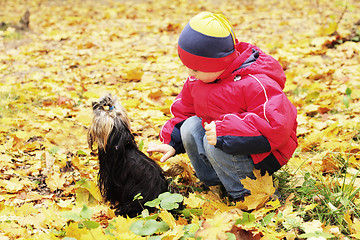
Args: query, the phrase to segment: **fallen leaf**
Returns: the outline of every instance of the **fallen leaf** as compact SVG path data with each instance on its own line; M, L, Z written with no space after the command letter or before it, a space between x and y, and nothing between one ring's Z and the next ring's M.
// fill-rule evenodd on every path
M276 189L273 185L272 175L271 177L267 172L264 176L261 176L260 171L255 169L254 172L255 179L254 180L247 177L246 179L241 180L241 183L245 186L243 187L249 190L251 195L245 197L244 201L243 201L242 205L246 206L247 210L259 209L260 208L264 206L265 204L270 198L274 193Z
M213 218L214 219L207 219L202 225L200 230L196 233L196 237L201 237L205 239L212 240L223 240L228 239L226 232L231 230L233 225L234 225L235 221L239 216L238 214L234 214L227 212L222 212L224 213L215 214Z
M47 185L50 189L53 192L59 189L60 190L64 190L64 186L66 181L66 179L61 173L57 172L53 172L50 176L49 174L45 181Z

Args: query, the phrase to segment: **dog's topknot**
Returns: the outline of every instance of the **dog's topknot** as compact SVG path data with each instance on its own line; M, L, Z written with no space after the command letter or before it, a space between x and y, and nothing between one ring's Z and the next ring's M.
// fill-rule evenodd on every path
M105 150L107 142L109 135L116 124L116 122L120 120L130 131L130 122L128 118L127 114L124 108L118 103L117 99L110 94L106 94L106 95L100 98L98 102L92 102L93 113L93 117L92 124L90 127L88 134L88 142L91 149L94 142L98 143L98 147Z

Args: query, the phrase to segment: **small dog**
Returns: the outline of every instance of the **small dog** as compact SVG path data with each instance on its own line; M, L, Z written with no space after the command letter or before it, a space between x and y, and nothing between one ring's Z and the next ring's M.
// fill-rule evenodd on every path
M159 165L139 150L130 129L130 122L125 110L110 93L100 98L99 102L92 102L93 114L92 123L88 132L88 142L91 149L95 141L98 146L98 155L100 168L98 184L102 195L105 201L110 203L116 210L117 215L133 217L137 216L143 209L145 203L154 199L161 193L168 191L168 184L164 176L163 171ZM134 197L140 193L143 199L134 200Z

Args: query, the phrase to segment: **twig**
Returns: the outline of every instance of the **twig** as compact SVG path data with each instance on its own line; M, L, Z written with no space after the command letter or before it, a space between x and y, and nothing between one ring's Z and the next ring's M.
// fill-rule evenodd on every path
M343 18L344 15L347 10L348 6L346 5L339 18L339 19L336 24L336 28L337 30L338 26Z

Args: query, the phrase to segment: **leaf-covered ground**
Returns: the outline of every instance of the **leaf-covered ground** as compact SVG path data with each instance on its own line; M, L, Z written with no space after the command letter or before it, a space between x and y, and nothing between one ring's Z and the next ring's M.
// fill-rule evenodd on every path
M214 239L274 239L317 238L360 239L359 187L360 151L360 2L356 0L334 1L319 0L315 1L276 0L236 1L224 0L122 1L0 0L1 9L0 22L0 239L151 239L187 239L191 238ZM107 92L115 93L131 117L133 131L143 151L150 141L156 141L161 125L171 117L169 107L182 86L186 74L177 56L176 43L180 31L190 18L200 11L222 12L232 22L238 40L254 43L281 62L288 78L285 92L298 110L298 127L299 147L287 166L273 177L282 196L281 202L269 198L273 190L270 185L267 190L255 187L266 182L267 176L258 178L256 182L245 182L261 202L247 201L242 205L233 206L210 191L199 191L186 155L178 156L163 165L164 169L175 168L182 174L173 180L184 195L183 210L171 211L159 204L158 215L143 215L135 219L116 217L109 207L102 203L96 185L98 162L87 145L86 132L90 124L91 102ZM30 13L30 23L27 27L26 10ZM269 201L263 206L261 201Z

